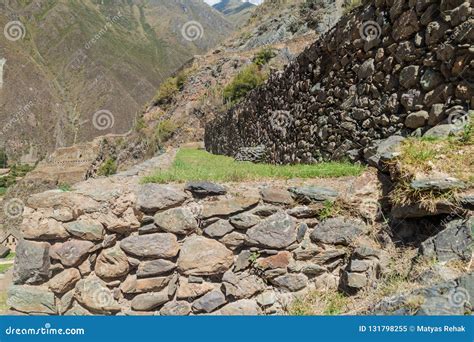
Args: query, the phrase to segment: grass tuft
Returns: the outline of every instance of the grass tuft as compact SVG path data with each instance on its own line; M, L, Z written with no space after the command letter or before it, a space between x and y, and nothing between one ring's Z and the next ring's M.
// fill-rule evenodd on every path
M161 183L195 181L215 181L228 182L251 181L266 179L282 179L303 178L303 179L320 177L325 178L329 177L358 176L366 169L363 166L351 164L347 162L329 162L310 165L286 165L256 164L249 162L238 162L229 157L211 154L202 150L183 148L178 151L174 162L170 169L166 170L161 170L150 176L144 178L144 183Z

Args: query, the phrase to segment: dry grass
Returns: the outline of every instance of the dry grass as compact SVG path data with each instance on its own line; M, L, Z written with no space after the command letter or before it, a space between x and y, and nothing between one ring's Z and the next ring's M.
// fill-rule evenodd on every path
M408 139L403 143L400 155L392 166L398 175L399 182L395 188L390 194L390 198L393 204L404 205L419 203L425 208L429 210L434 210L435 204L440 201L444 200L455 204L458 190L454 189L447 191L440 192L436 191L421 191L411 188L410 184L413 179L437 175L454 177L465 182L471 188L474 184L474 174L472 170L474 169L474 130L471 126L467 126L464 131L459 135L446 138L414 138Z
M291 305L289 309L289 315L299 316L318 315L340 315L346 311L350 300L350 298L338 292L324 292L315 290L310 292L302 298L297 298Z

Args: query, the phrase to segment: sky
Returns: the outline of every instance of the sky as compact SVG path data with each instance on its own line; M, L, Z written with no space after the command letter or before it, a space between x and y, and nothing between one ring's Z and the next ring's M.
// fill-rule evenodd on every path
M203 0L207 3L211 5L213 5L217 3L221 2L221 0ZM263 2L263 0L244 0L242 1L254 3L255 4L259 4Z

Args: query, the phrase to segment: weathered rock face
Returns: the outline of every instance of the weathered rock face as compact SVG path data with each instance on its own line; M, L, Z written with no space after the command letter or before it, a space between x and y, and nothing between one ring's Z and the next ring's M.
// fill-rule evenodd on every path
M207 150L240 158L242 151L258 149L263 160L276 163L310 163L326 159L338 159L346 156L354 160L361 159L365 150L374 142L395 135L405 136L419 129L423 132L441 123L451 123L447 114L452 107L460 106L460 115L465 115L473 105L472 54L472 2L454 1L386 1L372 0L364 3L362 9L342 18L340 22L300 55L284 71L271 74L267 83L251 93L246 99L222 116L217 118L206 127L205 142Z
M14 267L13 278L13 282L16 284L29 284L40 283L49 277L50 260L49 255L50 244L43 242L36 242L21 240L18 244L16 250L17 256Z
M233 262L233 253L220 243L214 240L198 236L194 236L187 239L182 246L178 262L178 268L183 274L190 275L210 275L223 273L229 269Z
M171 258L176 256L179 250L179 246L175 235L167 233L157 233L155 234L127 237L120 243L120 247L127 253L135 256L142 257Z

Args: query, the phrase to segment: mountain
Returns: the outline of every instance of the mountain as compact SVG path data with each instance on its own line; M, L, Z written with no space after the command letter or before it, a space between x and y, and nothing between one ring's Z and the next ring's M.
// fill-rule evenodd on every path
M250 17L256 7L254 4L240 0L222 0L222 1L214 5L213 4L213 8L225 15L229 20L238 25L244 24Z
M123 133L129 131L134 125L136 113L153 98L159 84L196 54L201 54L217 44L233 31L233 25L219 13L200 0L35 0L31 1L12 0L0 3L0 26L6 34L0 36L0 148L4 147L11 159L25 158L33 160L58 147L69 146L77 142L90 141L95 137L109 133Z

